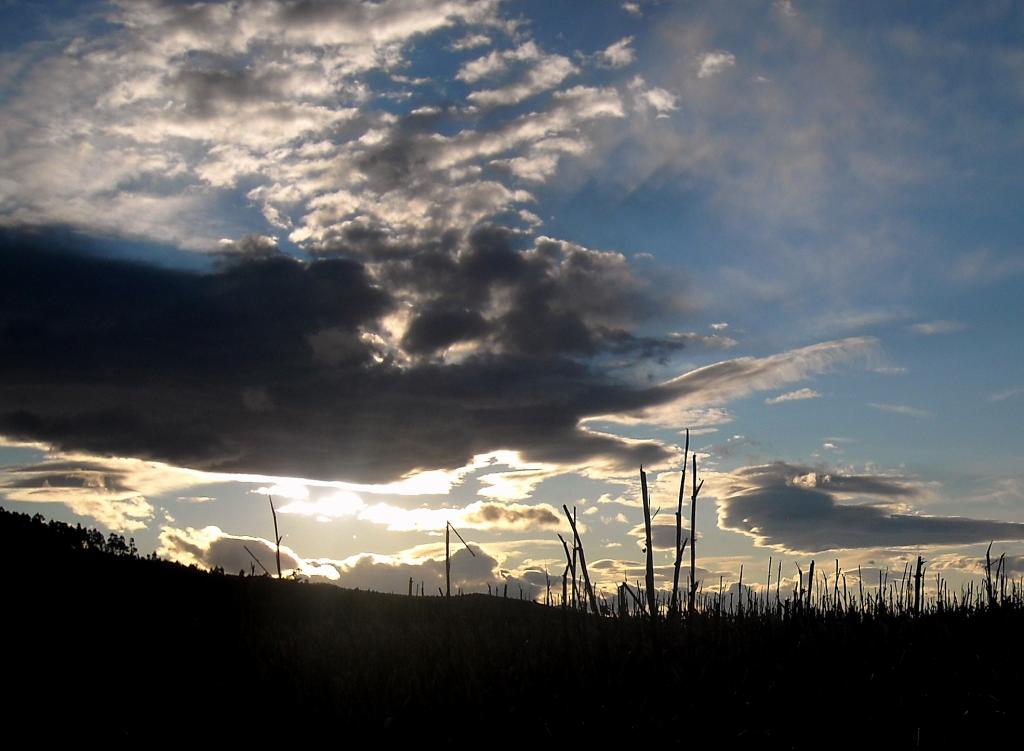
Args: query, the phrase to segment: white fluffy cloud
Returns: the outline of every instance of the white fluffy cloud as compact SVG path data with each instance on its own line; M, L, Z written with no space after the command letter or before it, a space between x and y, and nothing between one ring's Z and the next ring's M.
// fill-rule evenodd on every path
M735 55L727 51L718 50L704 53L699 57L697 77L702 79L709 78L735 66L736 62Z
M433 105L414 108L402 119L377 107L377 102L398 92L371 90L363 76L370 70L387 70L405 98L433 82L400 75L409 41L458 25L470 29L449 48L456 53L492 43L491 31L508 32L514 28L499 18L497 2L359 2L342 5L290 4L274 0L184 5L154 1L117 4L108 34L78 38L40 59L37 51L23 61L26 73L1 104L6 136L0 143L0 221L11 224L59 223L207 249L236 234L215 203L243 183L268 222L296 243L313 242L353 224L376 224L396 233L437 232L467 226L510 210L523 212L534 197L486 174L487 164L498 159L512 177L534 183L548 180L566 155L578 156L587 151L586 124L599 118L624 116L615 91L579 87L558 93L532 112L478 129L470 122L453 133L443 120L457 116ZM514 46L465 62L455 76L460 82L479 85L465 97L471 108L513 104L556 88L579 70L567 57L542 50L534 40L523 39ZM625 44L609 53L620 63L629 52ZM437 129L429 128L430 118L440 119Z
M283 544L280 549L281 572L285 576L297 575L346 587L406 594L411 579L416 592L422 587L426 596L436 595L445 582L444 543L432 543L391 554L362 553L341 560L326 558L305 558L289 546ZM228 533L216 526L200 528L176 528L167 526L160 531L158 555L180 563L208 569L221 567L226 573L251 572L260 575L264 570L276 576L276 549L272 542L262 538ZM543 593L545 582L543 569L535 564L513 569L503 567L503 545L486 546L472 545L472 553L460 544L451 554L451 576L453 589L474 592L487 591L488 586L502 588L507 585L510 597L518 597L521 586L524 597L532 599Z
M598 64L604 66L612 68L619 68L628 66L636 60L636 53L632 46L633 36L627 36L613 43L603 50L599 52L597 56Z
M659 118L666 117L672 112L678 110L678 97L664 88L648 86L642 76L635 76L629 85L638 108L654 110Z

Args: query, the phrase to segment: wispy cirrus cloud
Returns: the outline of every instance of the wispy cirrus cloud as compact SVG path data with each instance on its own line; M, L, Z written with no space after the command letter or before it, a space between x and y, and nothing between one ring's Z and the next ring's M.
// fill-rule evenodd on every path
M909 326L910 332L920 335L928 336L960 332L966 329L966 325L961 322L945 320L934 320L936 321L922 322Z
M931 417L932 413L927 410L906 405L871 402L867 405L876 410L917 418L922 419Z
M990 402L1000 402L1015 398L1023 394L1024 394L1024 388L1010 388L990 394L987 400Z
M981 283L992 283L1006 280L1024 272L1024 260L1019 252L1013 253L998 252L990 248L982 248L977 250L961 254L950 269L950 276L957 282L974 284Z
M765 399L765 404L774 405L791 401L796 401L821 398L821 394L814 389L806 388L801 389L789 392Z
M624 409L615 414L604 414L594 418L626 423L645 423L680 426L677 411L691 408L719 405L761 390L768 390L824 372L842 363L857 361L869 362L878 351L878 341L871 337L852 337L795 349L763 358L744 357L724 361L696 369L652 388L651 392L659 396L657 405L645 405L633 410Z

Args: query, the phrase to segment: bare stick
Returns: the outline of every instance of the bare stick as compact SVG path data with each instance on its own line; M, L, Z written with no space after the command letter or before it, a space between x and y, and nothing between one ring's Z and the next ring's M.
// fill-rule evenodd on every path
M637 608L642 609L642 604L638 596L633 592L628 583L624 582L623 581L622 585L636 604Z
M685 544L682 540L682 509L685 491L685 483L686 467L688 460L689 430L687 427L684 452L684 460L682 466L676 513L676 534L675 543L676 555L674 564L673 585L670 606L670 614L676 614L679 604L678 600L679 578L683 551Z
M920 555L917 558L916 568L914 576L915 583L914 594L914 602L913 611L915 616L920 616L920 609L922 589L922 581L923 575L922 571L923 559Z
M458 538L474 558L475 554L470 547L453 526L448 522L446 522L445 537L445 564L446 582L445 597L450 597L450 570L451 566L450 559L450 531L455 533Z
M575 520L569 512L567 505L563 504L563 509L572 529L576 546L579 554L579 561L584 579L586 590L593 612L598 615L600 614L595 594L592 588L586 565L585 556L581 540L577 528Z
M992 544L991 541L986 551L986 562L985 566L986 574L986 591L988 599L989 608L994 604L994 597L991 573L991 550Z
M737 598L739 602L739 615L742 616L743 612L743 596L742 591L743 569L743 564L741 564L740 569L738 586L737 593Z
M814 584L814 560L812 559L810 563L808 578L807 605L808 609L810 609L812 605L812 601Z
M698 495L704 483L703 479L697 484L697 458L695 453L692 457L692 464L691 483L692 487L691 504L690 549L690 588L688 602L688 614L692 618L694 614L697 585L695 575L695 539L696 529L695 524L696 506Z
M268 495L268 499L271 507L274 527L274 534L276 542L276 558L277 574L279 579L282 578L281 570L280 551L280 545L282 538L279 534L275 508L273 504L272 497Z
M561 606L564 611L567 606L567 578L569 571L569 564L567 563L562 576L562 599Z
M838 600L838 590L839 578L841 574L841 569L839 564L839 560L837 557L836 562L836 572L833 589L833 600L832 605L833 609L837 608Z
M262 563L252 552L247 546L243 545L243 547L250 556L260 567L266 575L270 576L270 573Z
M572 605L575 610L579 607L579 594L577 558L578 553L574 538L574 544L572 552L572 570L573 574L572 585ZM576 509L574 505L573 518L573 524L575 524L576 516Z
M646 594L649 613L652 619L657 617L657 604L655 594L655 586L651 521L650 504L646 475L641 465L640 473L645 530L646 574Z
M475 557L475 553L457 530L457 529L450 525L451 531L453 531L466 548L472 557Z
M575 566L576 552L574 547L573 553L570 554L568 545L560 533L556 534L562 543L565 553L567 561L567 571L572 577L573 594L575 594L576 584L576 573ZM567 588L567 584L565 574L563 574L563 606L566 604L568 595ZM572 605L575 609L575 597L572 598Z
M780 592L781 572L782 562L781 557L777 564L776 589L776 606L778 607L780 604Z

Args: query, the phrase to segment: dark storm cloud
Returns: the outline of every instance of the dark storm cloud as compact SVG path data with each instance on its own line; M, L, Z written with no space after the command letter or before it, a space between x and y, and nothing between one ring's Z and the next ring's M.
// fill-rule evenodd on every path
M181 99L184 105L183 114L194 118L205 118L218 115L224 109L254 103L274 102L285 98L286 89L290 81L290 75L284 72L276 71L255 74L246 70L216 69L187 69L176 74L169 84L174 94Z
M635 336L628 329L670 308L646 281L635 275L622 254L594 251L567 243L542 238L531 248L516 250L517 234L500 227L486 226L475 229L457 252L439 243L408 256L381 261L380 274L392 288L410 290L423 302L411 321L406 337L406 349L416 354L428 354L462 341L476 340L487 350L530 357L591 356L606 352L657 356L683 348L680 340Z
M399 187L419 189L416 193L421 194L427 190L426 182L431 178L437 179L438 175L432 172L431 161L438 147L434 129L444 126L450 119L444 112L426 115L408 114L402 117L389 128L386 136L380 143L371 146L355 160L355 165L367 178L376 189L383 191Z
M653 547L657 550L675 550L675 529L674 512L668 512L669 518L664 522L659 517L652 521L652 539ZM645 543L646 533L644 524L639 524L629 531L629 536L635 539L642 548ZM687 540L690 534L688 526L684 525L682 529L681 540ZM667 513L663 509L662 514ZM698 537L702 536L698 533Z
M228 259L243 257L254 260L259 258L264 260L282 255L274 238L261 235L250 234L233 241L221 241L216 250L216 255Z
M458 468L475 454L502 448L522 451L530 460L558 463L601 462L625 467L662 461L669 453L655 442L630 442L578 429L579 420L589 409L614 409L623 400L658 401L655 391L642 398L583 362L547 352L476 355L456 364L426 362L402 368L362 339L391 308L391 296L372 283L360 263L333 257L303 264L286 257L242 253L212 273L185 272L107 259L48 245L45 235L31 236L4 233L0 279L0 340L4 354L0 399L0 432L94 453L143 457L200 469L370 481L390 480L415 469ZM465 278L506 278L517 262L501 248L486 262L479 247L465 263Z
M210 568L219 567L230 573L250 570L250 566L253 562L252 557L245 551L246 546L268 570L274 571L276 564L276 547L268 541L258 538L238 538L225 536L213 540L208 547L204 549L185 540L179 540L178 544ZM299 569L300 565L299 557L286 548L281 549L281 570Z
M100 489L111 492L125 492L133 490L128 470L121 470L99 461L78 461L50 460L35 465L5 468L0 478L0 490L45 489Z
M1006 555L1003 564L1006 572L1011 574L1024 575L1024 555ZM994 569L996 564L993 564Z
M864 349L864 340L828 342L776 356L720 363L656 386L633 386L618 379L600 357L606 353L649 350L647 339L634 338L625 328L663 310L619 254L598 252L541 238L534 246L516 251L512 232L485 226L462 243L432 245L398 260L369 261L330 256L303 263L273 251L267 239L246 238L223 250L214 271L198 273L107 259L70 249L44 232L0 234L0 345L5 356L0 378L0 434L91 453L152 459L196 469L369 482L391 481L412 471L462 467L474 456L500 449L520 451L526 461L591 467L594 472L617 473L671 459L673 450L653 441L631 441L579 427L582 418L656 408L680 397L718 399L791 380ZM380 337L383 319L402 305L412 311L402 350ZM456 342L472 342L456 361L417 355Z
M477 509L466 515L465 519L470 524L478 524L487 527L514 527L523 528L546 527L558 527L561 523L561 519L549 505L532 507L524 506L509 507L497 504L481 504Z
M733 473L734 477L755 481L764 485L775 484L791 484L797 477L802 487L815 488L834 495L850 494L855 495L870 495L891 498L911 498L920 494L920 489L911 482L904 478L881 475L847 474L783 462L776 462L771 464L739 469Z
M850 548L868 548L978 543L993 540L1024 540L1024 524L957 517L924 516L907 513L879 503L847 504L836 499L846 494L894 499L914 496L916 492L909 483L888 477L817 472L779 462L774 464L740 469L730 474L731 489L719 501L718 519L720 528L742 533L756 539L759 545L772 546L794 552L814 553L826 550Z
M479 338L489 330L489 325L478 311L435 303L426 306L416 315L403 337L402 346L409 353L418 355L429 354L448 347L455 343Z
M624 579L632 585L638 580L642 580L646 572L646 562L615 559L600 559L592 563L588 563L588 569L598 572L595 576L603 580L605 586ZM735 576L735 572L725 571L712 571L697 565L694 570L697 582L708 582L706 589L711 589L710 582L714 582L716 587L720 575L728 578ZM674 566L670 564L654 566L657 586L663 589L670 586L674 575ZM690 567L685 559L680 568L680 584L689 580Z

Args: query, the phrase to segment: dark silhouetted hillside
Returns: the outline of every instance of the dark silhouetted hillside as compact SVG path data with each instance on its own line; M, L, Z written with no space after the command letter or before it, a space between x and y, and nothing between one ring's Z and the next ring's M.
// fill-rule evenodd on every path
M728 746L820 748L873 739L880 746L929 747L996 737L1012 729L1020 702L1022 613L1016 609L896 618L791 620L698 618L693 624L654 624L638 619L598 619L535 604L478 595L445 599L350 591L327 585L209 573L138 555L122 539L0 510L4 591L3 642L6 732L34 734L35 742L65 738L135 746L243 741L298 743L319 738L344 747L364 733L379 743L398 737L465 744L580 739L683 742L706 738Z

